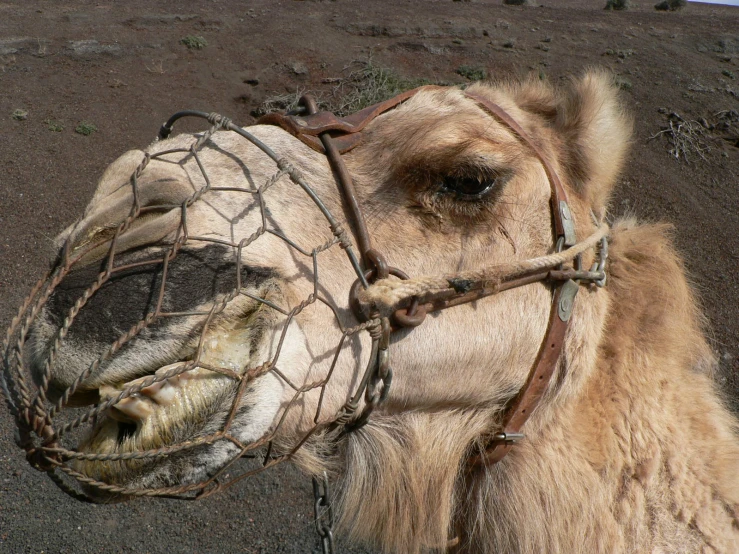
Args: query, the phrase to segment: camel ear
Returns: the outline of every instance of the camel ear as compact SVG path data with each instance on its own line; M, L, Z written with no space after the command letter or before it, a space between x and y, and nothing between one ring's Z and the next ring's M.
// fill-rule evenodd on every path
M625 113L621 105L617 87L611 74L605 71L589 71L584 76L571 82L569 88L559 100L554 125L562 140L560 163L571 186L597 213L605 208L623 164L632 132L632 120Z
M631 134L632 126L631 119L624 113L619 100L618 89L611 74L602 70L591 70L580 78L572 80L566 88L557 90L537 79L532 79L524 83L516 93L516 103L522 109L542 118L555 132L560 139L554 149L563 173L562 178L598 212L605 207L622 166Z

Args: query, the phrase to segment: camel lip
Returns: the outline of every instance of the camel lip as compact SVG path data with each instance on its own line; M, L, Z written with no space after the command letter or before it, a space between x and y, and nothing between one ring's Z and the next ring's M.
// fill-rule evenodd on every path
M202 430L222 407L224 400L234 394L245 371L262 360L254 359L268 335L267 331L269 318L265 313L269 309L259 302L251 300L241 310L242 325L228 327L216 325L201 337L197 348L190 346L184 348L179 360L154 369L149 367L132 373L140 376L129 380L100 380L99 386L80 391L78 401L94 406L100 412L89 435L78 446L78 450L90 453L109 454L123 453L167 447L200 434Z

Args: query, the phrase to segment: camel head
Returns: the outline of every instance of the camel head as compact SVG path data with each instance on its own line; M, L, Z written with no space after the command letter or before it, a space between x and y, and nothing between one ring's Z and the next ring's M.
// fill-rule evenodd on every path
M551 286L538 282L428 315L422 326L393 331L389 346L392 381L364 427L348 434L337 416L358 417L365 401L363 395L353 416L342 411L356 394L371 358L373 339L349 304L349 294L358 277L340 240L352 240L352 227L326 158L277 126L258 125L245 129L289 163L345 231L332 229L314 199L258 147L232 132L214 132L195 156L189 149L200 135L182 135L155 143L145 151L128 151L107 168L82 218L58 236L60 274L29 330L27 362L36 384L46 389L44 401L59 404L72 422L59 443L81 455L70 460L72 471L111 486L107 491L122 494L141 488L169 490L206 481L239 455L258 453L250 447L270 445L271 460L288 454L309 471L327 468L346 479L346 501L375 487L404 486L436 464L452 465L451 478L427 477L439 498L450 496L463 458L497 427L501 412L525 383L544 337L552 299ZM344 156L374 246L392 266L412 277L450 275L553 253L554 247L549 178L540 160L516 133L456 88L430 88L373 120L364 131L361 143ZM564 183L578 237L590 236L603 216L625 152L630 127L607 75L593 71L559 89L537 81L495 85L477 84L466 90L497 102L533 139ZM558 365L550 388L525 432L535 434L582 385L593 363L607 305L599 289L583 287L576 300L562 362ZM403 441L407 459L389 459L387 442ZM585 251L582 264L588 268L596 253ZM160 450L159 456L120 456ZM77 444L67 444L84 425Z

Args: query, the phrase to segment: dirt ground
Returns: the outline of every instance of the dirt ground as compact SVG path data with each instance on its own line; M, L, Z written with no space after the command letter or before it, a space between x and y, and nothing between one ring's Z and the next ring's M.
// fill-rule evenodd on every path
M0 3L0 326L5 327L31 286L49 263L52 237L79 216L104 168L125 150L151 143L162 121L179 109L191 108L224 113L243 125L253 122L252 112L267 98L304 89L327 92L370 54L374 65L393 69L398 76L464 84L459 68L483 70L493 78L535 73L556 82L595 64L616 72L636 122L632 151L611 212L671 222L708 318L713 345L721 361L718 381L739 412L739 283L733 273L739 265L739 8L692 4L681 13L655 12L652 0L631 2L636 7L626 12L604 12L605 0L539 0L540 6L505 7L500 0L440 1L372 2L353 0L331 2L255 0L247 3L234 0L95 3L78 0L62 2L32 1ZM3 553L182 552L319 552L313 525L310 481L290 468L278 469L202 502L143 501L111 506L91 506L70 500L24 462L12 439L12 425L4 405L0 410L0 549ZM672 123L689 158L676 159L668 127ZM208 46L191 50L180 42L186 36L203 36ZM97 131L87 136L74 132L81 122L93 123ZM367 552L340 544L339 552Z

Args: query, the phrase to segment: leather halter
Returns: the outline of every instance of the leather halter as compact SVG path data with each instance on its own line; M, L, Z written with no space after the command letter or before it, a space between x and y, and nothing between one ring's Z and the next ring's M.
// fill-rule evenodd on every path
M275 125L281 127L313 149L326 155L342 193L349 220L352 225L365 268L367 281L372 282L393 275L402 279L409 278L401 270L388 266L382 254L373 248L351 177L341 156L361 143L363 129L378 116L396 107L423 90L437 90L445 87L427 86L412 90L343 118L328 112L318 112L315 101L305 95L300 101L301 110L297 113L269 114L259 119L256 123ZM497 290L504 290L539 281L551 281L555 283L547 330L536 359L525 384L507 408L502 418L502 431L494 434L488 441L484 451L470 457L467 464L470 469L495 463L502 459L522 436L521 429L544 395L562 352L571 312L572 302L579 287L568 271L548 272L511 280ZM550 206L553 220L555 250L576 244L575 229L564 188L558 175L548 158L520 125L502 108L488 99L475 93L465 92L465 96L476 103L479 108L510 128L534 153L545 169L551 188ZM487 295L484 290L470 290L469 285L451 283L455 290L453 296L419 305L418 301L412 302L410 308L397 310L392 317L394 327L413 327L421 324L427 313L474 301ZM359 318L366 318L356 304L356 291L361 282L356 281L349 299Z

